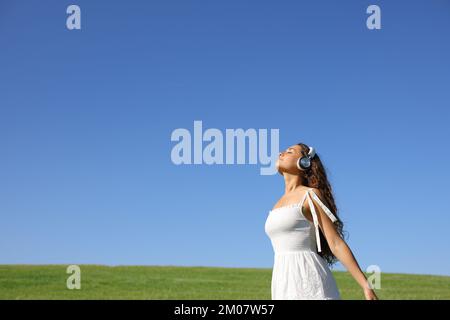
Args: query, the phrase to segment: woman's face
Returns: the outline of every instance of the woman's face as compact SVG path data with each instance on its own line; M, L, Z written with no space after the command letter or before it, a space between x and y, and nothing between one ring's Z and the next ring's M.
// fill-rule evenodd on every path
M277 169L280 174L284 172L294 174L298 174L299 169L297 167L297 162L298 160L301 156L301 147L298 145L292 145L285 150L281 152L280 153L276 163Z

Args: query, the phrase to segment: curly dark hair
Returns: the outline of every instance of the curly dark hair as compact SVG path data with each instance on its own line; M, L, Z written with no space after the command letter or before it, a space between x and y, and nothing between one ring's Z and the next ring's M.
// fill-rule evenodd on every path
M305 184L308 187L315 188L319 190L321 194L321 199L326 206L330 209L337 219L334 223L336 230L343 240L346 232L343 229L343 221L339 218L333 194L332 188L328 180L326 170L317 152L311 160L311 166L309 170L302 171ZM321 257L325 259L329 266L331 266L338 261L332 252L321 230L320 231L321 252L318 253ZM301 148L301 154L305 156L307 155L310 149L305 143L297 143Z

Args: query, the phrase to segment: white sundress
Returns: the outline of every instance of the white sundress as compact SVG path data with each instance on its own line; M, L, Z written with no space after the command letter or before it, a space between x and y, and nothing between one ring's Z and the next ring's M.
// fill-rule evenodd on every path
M312 189L308 189L299 203L283 206L270 211L265 224L265 231L271 241L274 252L274 261L271 285L271 300L302 300L341 299L335 280L324 258L319 255L316 250L321 251L319 232L319 225L316 212L312 199L318 204L333 222L337 219L323 203ZM303 203L307 198L313 219L313 224L303 215Z

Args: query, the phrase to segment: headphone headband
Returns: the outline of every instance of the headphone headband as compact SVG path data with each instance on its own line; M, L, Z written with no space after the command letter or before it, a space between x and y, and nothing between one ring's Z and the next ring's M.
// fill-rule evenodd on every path
M309 149L308 155L311 159L312 158L314 157L316 153L314 148L309 146L308 146L310 150Z

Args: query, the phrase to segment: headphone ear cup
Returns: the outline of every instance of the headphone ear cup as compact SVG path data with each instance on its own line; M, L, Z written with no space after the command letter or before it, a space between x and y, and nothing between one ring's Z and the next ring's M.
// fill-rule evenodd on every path
M298 159L296 165L297 163L297 167L298 169L303 171L304 170L301 166L301 159L303 158L300 158Z
M297 163L297 167L301 170L303 171L309 169L311 165L311 161L309 157L302 157L298 159Z

